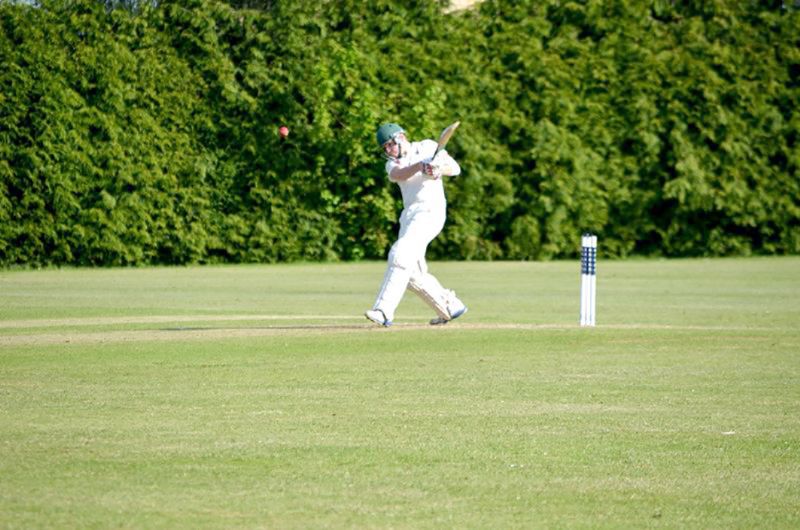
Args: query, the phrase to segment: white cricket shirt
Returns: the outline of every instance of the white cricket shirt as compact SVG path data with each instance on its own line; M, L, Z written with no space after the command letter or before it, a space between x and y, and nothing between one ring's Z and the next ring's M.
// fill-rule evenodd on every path
M427 178L421 170L405 181L393 181L400 186L404 206L407 210L410 206L423 206L434 210L446 208L446 202L442 178L434 179ZM432 157L436 150L438 144L434 141L429 139L410 143L409 153L401 159L389 159L385 166L386 171L389 176L394 168L403 168Z

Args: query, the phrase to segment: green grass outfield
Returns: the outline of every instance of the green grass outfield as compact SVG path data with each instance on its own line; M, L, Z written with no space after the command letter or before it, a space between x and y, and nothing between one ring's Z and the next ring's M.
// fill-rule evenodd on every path
M400 307L394 328L380 329L363 319L383 275L383 263L0 272L0 528L800 528L800 257L704 260L636 260L599 263L597 328L578 328L579 263L432 263L431 270L469 304L469 314L448 326L427 327L431 312L410 293Z

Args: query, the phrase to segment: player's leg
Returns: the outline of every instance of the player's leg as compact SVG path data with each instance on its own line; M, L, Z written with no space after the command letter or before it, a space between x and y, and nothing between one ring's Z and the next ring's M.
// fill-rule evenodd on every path
M401 301L412 275L417 267L420 260L424 261L424 255L428 244L441 230L444 223L443 216L433 215L425 211L411 211L404 213L401 217L401 225L399 237L390 250L386 273L372 309L366 312L367 318L381 325L388 326L394 320L395 310Z
M409 282L411 272L410 267L403 258L403 254L406 250L401 237L392 247L390 251L386 270L383 280L372 309L366 312L366 316L372 321L388 327L394 319L395 311L401 300Z

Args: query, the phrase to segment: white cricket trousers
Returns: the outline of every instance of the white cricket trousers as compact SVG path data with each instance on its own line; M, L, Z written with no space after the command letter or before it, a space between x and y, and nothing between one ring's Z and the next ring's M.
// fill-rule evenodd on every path
M399 237L390 250L386 272L373 308L381 310L389 321L394 320L395 311L408 287L435 309L444 318L449 318L449 314L443 314L439 308L446 308L448 293L434 276L428 273L425 255L428 245L443 229L446 217L445 207L434 210L420 206L404 209L401 215Z

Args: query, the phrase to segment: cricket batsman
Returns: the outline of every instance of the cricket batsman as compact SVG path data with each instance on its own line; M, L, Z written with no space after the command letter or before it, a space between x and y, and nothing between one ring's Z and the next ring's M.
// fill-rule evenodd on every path
M396 123L381 124L377 131L377 141L383 150L387 160L385 167L389 180L400 187L404 208L400 216L399 236L389 252L386 273L372 309L366 311L365 315L370 320L382 326L391 326L395 316L395 311L407 289L415 293L437 313L437 317L429 322L433 325L444 324L466 313L468 309L452 290L445 289L433 275L428 272L425 256L427 246L442 231L446 217L446 201L442 177L460 175L460 166L445 150L441 150L432 158L437 149L437 142L430 140L411 142L407 139L405 131Z

